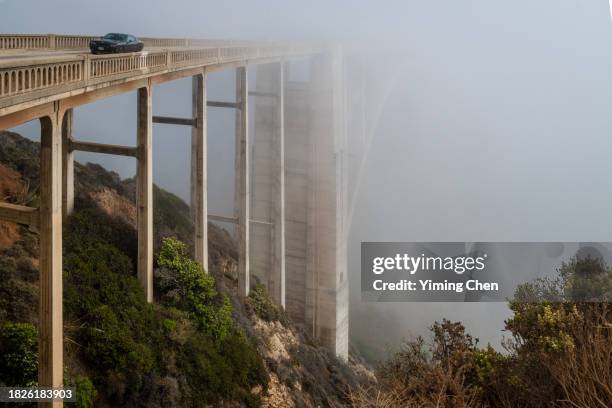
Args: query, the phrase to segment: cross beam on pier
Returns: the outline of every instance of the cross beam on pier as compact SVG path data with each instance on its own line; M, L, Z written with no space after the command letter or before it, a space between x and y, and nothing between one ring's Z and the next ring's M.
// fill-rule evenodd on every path
M69 142L69 151L78 151L105 154L133 157L138 158L138 151L137 147L133 147L125 146L104 144L80 141L72 139Z
M1 202L0 205L0 220L11 222L32 227L38 227L39 223L39 212L37 208L34 208L25 206Z
M233 217L213 214L209 214L208 217L209 220L214 221L225 222L234 224L238 225L239 221L238 217ZM250 223L273 226L275 224L273 223L268 221L256 219L250 219L249 221Z
M280 95L276 93L272 92L254 91L249 91L249 96L263 97L278 98L280 97Z
M238 224L239 222L238 218L237 217L233 217L220 215L209 214L208 217L209 220L213 221L228 222L226 223Z
M153 123L166 124L180 125L191 126L193 127L197 125L197 119L189 118L168 117L160 116L152 116Z
M241 108L241 104L238 102L234 102L214 101L208 101L207 104L208 107L234 108L239 109Z

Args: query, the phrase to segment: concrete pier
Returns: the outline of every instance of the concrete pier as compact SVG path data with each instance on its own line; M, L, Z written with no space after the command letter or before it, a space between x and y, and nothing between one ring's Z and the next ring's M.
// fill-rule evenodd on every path
M207 119L206 72L192 77L192 113L195 124L192 127L191 146L192 150L191 159L191 209L194 225L194 233L195 259L200 262L204 269L208 271L208 210L207 167Z
M67 109L64 114L64 118L62 126L62 195L63 215L65 220L68 215L72 214L74 207L74 155L70 145L73 135L73 109Z
M63 291L62 278L62 179L62 136L61 131L63 117L55 106L55 110L52 115L41 118L41 160L39 224L40 250L39 258L40 263L39 338L39 365L38 380L39 386L54 387L63 387L63 319L62 296ZM61 406L61 403L45 403L40 406Z
M295 321L309 326L306 320L306 296L307 274L306 270L307 260L307 204L309 193L309 182L308 175L310 163L308 154L310 147L310 99L308 93L308 83L302 82L286 82L285 95L285 168L286 197L285 201L286 211L286 310Z
M248 125L248 84L246 67L238 67L236 71L236 100L237 108L235 112L236 117L235 130L235 203L234 209L235 215L238 220L237 234L239 258L238 263L238 283L240 295L248 296L250 289L250 149Z
M285 169L286 173L287 297L287 310L295 320L304 324L313 337L343 358L348 357L348 283L346 265L346 226L347 198L346 137L343 106L342 61L340 54L330 53L312 58L309 83L291 82L287 84L286 109L286 154Z
M136 200L137 212L138 256L137 274L148 302L153 302L153 199L152 146L152 102L151 87L147 86L138 89L137 94L137 139L138 159L136 180L137 184L137 196Z
M256 71L256 91L251 94L255 97L254 110L254 133L252 174L251 231L251 274L266 285L269 292L279 305L285 306L285 164L284 131L284 63L279 63L257 65Z
M337 356L348 358L348 308L347 247L348 163L346 154L347 146L347 136L345 127L344 70L342 54L336 51L318 55L311 60L311 68L312 126L310 130L311 140L311 162L310 181L312 189L309 199L308 274L311 278L313 294L307 301L312 314L307 313L307 319L312 317L315 337L334 351Z

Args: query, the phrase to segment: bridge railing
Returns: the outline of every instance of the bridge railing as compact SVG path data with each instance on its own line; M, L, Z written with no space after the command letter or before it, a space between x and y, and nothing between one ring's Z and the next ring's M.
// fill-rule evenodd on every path
M0 34L0 51L7 50L74 50L87 49L91 40L96 39L101 37L91 36L65 35L47 34L34 35L27 34ZM181 38L158 38L142 37L141 39L146 47L214 47L229 46L248 45L257 44L254 42L227 40L213 40Z
M49 36L33 35L0 35L0 50L37 49L45 49L50 48Z
M0 108L10 103L2 103L4 99L29 93L66 86L70 86L71 89L107 81L136 77L160 71L170 71L192 67L253 59L275 58L294 55L304 55L316 52L315 46L307 46L271 45L261 46L225 46L171 50L149 51L126 54L94 55L86 54L28 60L20 59L0 63ZM62 42L62 44L72 45L79 44L77 40ZM23 41L33 41L34 36L30 36Z
M30 35L0 34L0 50L32 50L75 49L83 49L88 47L90 41L99 37L89 36L63 35L45 34L47 35Z

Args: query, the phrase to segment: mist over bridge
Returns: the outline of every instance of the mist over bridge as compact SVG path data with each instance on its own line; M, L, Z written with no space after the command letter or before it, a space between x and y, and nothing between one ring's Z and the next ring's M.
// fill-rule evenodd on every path
M1 35L0 40L0 131L33 120L41 120L40 208L0 203L0 219L34 227L40 232L39 386L62 386L63 380L62 261L62 225L74 205L74 150L133 157L137 162L137 182L138 276L148 301L153 301L153 206L152 145L153 123L191 127L191 203L194 226L195 258L208 268L208 219L236 224L239 249L238 284L242 295L248 295L253 276L266 285L276 301L298 322L304 324L318 340L342 358L348 355L348 285L346 262L347 165L342 56L334 46L190 39L144 39L145 49L138 53L102 55L90 55L85 48L93 37L49 35ZM235 110L235 205L231 214L209 214L207 202L207 107ZM122 146L85 142L72 133L73 108L134 90L137 94L137 131L134 139L128 137ZM188 117L152 116L152 92L156 85L192 76L192 115ZM236 97L234 101L209 101L206 94L208 72L236 70ZM311 78L306 84L288 81L289 60L309 60ZM247 72L254 68L257 80L254 89L249 89ZM249 109L254 109L253 136L249 131Z

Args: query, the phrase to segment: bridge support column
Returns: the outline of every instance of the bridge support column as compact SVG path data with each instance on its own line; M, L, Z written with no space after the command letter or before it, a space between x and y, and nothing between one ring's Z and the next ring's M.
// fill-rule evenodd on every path
M254 127L253 166L253 182L250 235L251 239L251 271L267 288L270 294L277 303L285 307L285 175L284 118L284 63L279 63L257 65L256 70L256 79Z
M346 224L348 197L345 118L344 113L344 69L342 55L338 50L314 56L311 65L311 105L312 109L310 163L309 181L311 185L308 204L308 257L307 266L309 279L308 286L313 285L307 304L308 318L312 319L314 336L342 358L348 358L348 296Z
M205 71L201 74L197 75L192 78L192 85L193 117L195 121L192 131L191 176L191 203L192 215L194 223L195 237L194 241L195 249L195 259L200 262L204 269L208 272L208 216L207 193L207 134L206 81L207 75Z
M137 142L138 156L136 181L137 185L137 223L138 245L137 270L138 278L143 288L148 302L153 302L153 184L152 161L152 103L151 86L137 89Z
M306 273L307 211L307 205L310 188L308 177L310 140L310 99L308 95L308 83L302 82L294 82L287 80L285 96L285 164L286 194L286 310L293 320L310 328L306 321L306 287L307 277Z
M278 297L278 301L284 308L286 305L286 247L285 202L285 126L284 98L285 64L282 62L278 64L278 81L277 124L277 142L275 151L277 152L275 183L275 191L276 203L274 209L274 247L273 269L278 277L279 288L275 292Z
M62 214L62 117L56 111L53 116L41 118L40 210L39 232L40 242L40 286L39 319L39 360L38 381L40 387L63 387L63 323L62 300ZM62 407L61 401L54 403L42 403L38 406L57 407Z
M74 207L74 155L70 148L70 140L72 139L73 127L73 109L67 109L64 114L64 118L62 126L62 193L63 216L65 220L68 215L72 214Z
M305 325L314 338L342 358L348 357L348 283L346 267L346 207L347 199L346 138L344 115L343 67L341 55L331 52L312 57L309 82L287 82L286 127L286 158L287 266L287 311L294 320Z
M250 234L249 230L250 218L250 177L249 172L250 168L249 157L250 146L248 134L248 93L247 66L236 68L236 101L238 105L236 110L235 164L235 214L238 219L237 235L239 252L238 275L239 293L244 296L248 296L250 288Z

